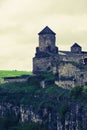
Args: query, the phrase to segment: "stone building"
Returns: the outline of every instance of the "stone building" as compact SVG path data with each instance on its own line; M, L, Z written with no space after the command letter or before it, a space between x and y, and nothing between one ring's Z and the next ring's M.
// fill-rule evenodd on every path
M81 53L82 51L82 47L76 43L71 47L71 52L74 53Z
M75 85L83 85L87 84L87 77L86 79L87 71L87 52L82 51L82 47L79 44L75 43L71 46L70 51L64 51L58 50L58 49L55 45L56 39L55 35L56 35L50 28L46 26L39 34L38 32L39 38L39 45L36 49L36 53L34 58L33 59L33 72L34 74L38 74L44 72L49 72L58 73L58 81L55 82L60 86L62 86L68 88L69 86L69 88Z
M56 38L55 35L56 35L50 28L46 26L42 31L38 33L39 37L39 47L36 48L36 53L34 58L33 59L33 73L36 74L43 72L48 72L55 71L56 74L56 69L58 65L58 49L55 45Z

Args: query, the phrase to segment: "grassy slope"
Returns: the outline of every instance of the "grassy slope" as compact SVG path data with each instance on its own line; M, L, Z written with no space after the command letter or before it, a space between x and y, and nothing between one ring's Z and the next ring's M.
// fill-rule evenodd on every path
M21 104L19 103L26 104L32 104L32 102L34 106L34 103L38 105L36 106L39 106L39 104L43 104L45 101L48 102L49 102L50 98L56 98L64 96L67 97L68 95L68 90L67 90L60 88L54 84L48 85L49 86L43 89L40 85L40 81L44 78L45 79L53 79L53 76L49 74L41 76L39 76L31 77L28 82L16 83L11 83L1 84L0 87L0 100L1 98L0 102L2 102L2 100L6 101L7 102L13 102L17 104Z
M47 86L43 89L40 85L40 81L44 79L45 80L53 80L54 76L52 74L48 73L47 74L43 74L43 75L36 76L29 78L29 80L27 82L17 83L16 82L10 83L1 84L0 87L0 100L1 98L0 103L2 99L3 99L9 102L10 100L14 102L19 104L21 103L25 104L29 103L28 104L32 101L39 102L40 104L40 102L49 100L51 98L73 98L75 100L79 100L83 102L87 102L87 87L82 87L78 86L72 89L71 91L69 90L64 89L59 87L54 84L53 83ZM18 76L20 75L27 74L31 74L31 73L24 71L0 71L0 77ZM6 98L5 96L6 93ZM35 98L36 96L37 98ZM37 101L35 100L37 99Z
M18 76L31 74L32 73L27 71L23 71L11 70L13 71L9 70L0 70L0 78L7 77L11 77Z

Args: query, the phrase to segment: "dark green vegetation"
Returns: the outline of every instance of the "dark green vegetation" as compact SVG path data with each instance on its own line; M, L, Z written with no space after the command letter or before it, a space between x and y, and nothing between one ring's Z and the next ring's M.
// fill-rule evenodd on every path
M80 100L86 100L83 102L83 106L87 101L87 87L79 86L77 86L71 90L62 89L54 84L51 84L47 86L44 88L41 87L40 82L40 81L44 79L44 80L49 79L53 80L54 78L54 76L48 73L49 74L46 74L30 77L28 81L27 82L17 83L16 82L12 83L1 84L0 87L0 104L7 103L9 102L15 106L20 106L20 104L24 105L25 106L32 106L33 111L42 115L42 109L45 108L50 112L56 113L58 110L60 114L62 122L64 122L64 118L65 114L69 111L68 102L70 100L77 102ZM19 117L15 117L12 113L9 117L7 112L7 116L3 118L1 116L0 121L0 126L2 129L3 130L48 130L48 119L43 119L45 124L41 124L32 122L32 121L24 123L19 122L20 114Z
M45 129L41 127L43 126L38 123L32 123L34 122L26 123L18 123L17 119L15 117L11 118L13 117L10 118L9 117L5 118L1 118L0 121L0 129L3 130L45 130Z
M70 95L73 100L76 100L82 102L83 105L87 105L87 86L78 86L74 87L70 92Z

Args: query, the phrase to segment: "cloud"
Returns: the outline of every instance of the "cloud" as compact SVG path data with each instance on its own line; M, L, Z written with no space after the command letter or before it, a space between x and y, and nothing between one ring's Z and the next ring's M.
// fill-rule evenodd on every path
M87 50L86 44L87 38L86 39L87 29L87 9L86 4L87 6L87 1L85 0L72 0L74 1L69 0L63 1L65 0L43 0L45 1L37 0L33 1L27 0L1 0L0 3L0 69L9 69L32 70L32 57L34 57L35 53L35 49L38 44L38 32L40 31L47 25L54 31L56 32L57 41L57 45L58 45L60 49L65 49L65 46L68 50L73 43L73 42L77 42L84 47L82 48Z
M61 14L66 15L77 15L86 14L87 13L87 9L86 4L87 6L87 0L64 0L66 1L62 0L56 0L52 1L50 5L50 9L48 9L46 13L50 14L48 13L53 14L60 14L63 15Z
M65 31L63 34L59 34L58 37L57 43L56 43L60 50L70 50L70 48L76 41L81 47L82 45L82 50L87 51L87 34L86 36L87 32L87 31L83 31L78 33L79 32L74 32L74 33L70 31L69 30L66 34Z

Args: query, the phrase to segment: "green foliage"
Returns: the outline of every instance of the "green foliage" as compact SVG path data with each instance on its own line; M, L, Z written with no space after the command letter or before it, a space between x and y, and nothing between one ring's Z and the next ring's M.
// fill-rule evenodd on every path
M3 127L3 130L9 130L9 127L13 127L17 125L18 125L18 120L15 116L11 115L9 115L9 116L1 118L0 119L0 125L2 129Z
M87 86L84 86L83 92L86 94L87 94Z
M85 104L87 104L87 86L84 86L83 91L83 97L82 97Z
M23 83L19 82L20 83L17 82L13 82L15 83L11 83L1 84L0 87L0 102L4 101L5 102L9 102L16 105L21 103L26 104L30 103L29 104L34 100L34 94L37 89L40 89L40 86L34 85L32 83L32 85L27 82L21 82Z
M73 98L75 102L76 101L83 105L83 106L86 105L87 105L87 86L77 86L73 88L72 89L70 92L70 96L72 100Z
M40 75L36 76L32 76L28 79L28 83L29 85L40 86L40 81L44 80L46 78L44 76Z
M62 104L60 104L59 109L60 114L61 118L61 121L64 122L66 113L69 112L69 107L67 103L68 102L62 102Z
M23 123L19 125L20 130L44 130L46 129L42 128L42 126L38 123L31 122L29 123Z
M16 119L16 117L13 118L15 119L8 117L4 117L6 118L0 118L0 128L2 128L4 130L46 130L43 128L42 127L39 123L29 122L23 123L19 123Z
M87 95L87 87L79 86L77 86L70 91L71 90L68 90L61 88L54 84L49 85L44 88L43 89L40 85L40 81L43 80L53 80L54 76L53 77L52 73L46 73L36 76L31 76L27 82L18 82L2 84L0 86L0 104L5 102L6 103L11 103L11 104L20 106L20 104L21 104L28 107L32 106L32 110L37 113L40 113L40 115L43 113L41 113L43 108L46 108L48 112L52 112L55 116L55 113L59 113L61 117L60 117L62 122L64 122L64 119L66 115L69 110L68 101L74 99L76 100L79 99L87 101L86 99ZM37 123L28 122L24 123L19 123L19 117L15 117L12 113L12 118L10 114L10 117L8 112L7 110L6 117L0 119L0 125L3 129L4 130L48 130L48 119L47 115L44 119L44 128L41 124ZM46 128L45 126L46 124ZM56 117L55 118L56 120Z
M83 87L84 86L77 86L73 88L72 88L71 92L71 96L73 99L80 98L78 97L82 95Z
M39 75L45 79L50 80L54 80L55 77L52 72L46 72L48 73L43 73Z

